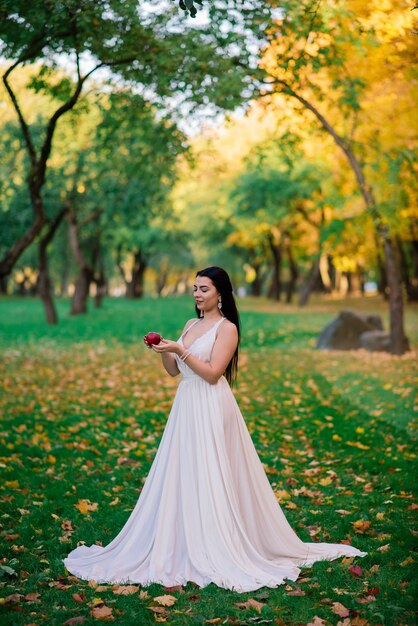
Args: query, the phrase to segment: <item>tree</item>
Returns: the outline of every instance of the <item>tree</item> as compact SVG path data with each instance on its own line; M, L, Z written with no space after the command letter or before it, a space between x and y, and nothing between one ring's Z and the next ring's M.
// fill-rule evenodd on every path
M268 250L271 261L272 275L269 296L279 301L284 286L282 281L281 272L285 254L287 255L290 276L287 287L287 301L291 301L298 273L292 249L292 239L296 240L300 234L299 224L302 220L315 225L309 212L313 210L323 218L323 201L321 189L321 179L324 175L322 167L309 163L304 159L302 151L297 146L297 139L291 134L278 137L260 144L247 158L245 168L235 181L231 197L235 204L233 220L239 220L243 217L252 221L253 225L249 232L261 231L261 225L265 239L265 246ZM302 303L305 304L313 284L312 282ZM315 264L319 266L319 251ZM317 274L316 265L312 273Z
M111 5L105 0L69 0L64 4L46 0L35 0L29 3L4 0L0 6L0 37L2 41L0 52L10 63L3 75L3 83L15 110L30 164L27 179L28 188L33 212L33 221L19 240L13 243L0 262L0 277L7 276L21 254L42 230L47 221L43 193L54 137L59 120L76 106L86 82L92 75L106 67L117 78L135 85L158 99L183 94L185 99L196 104L208 105L211 101L226 109L234 108L243 98L251 96L251 86L248 82L248 68L251 63L251 53L247 45L246 23L259 24L261 15L269 10L268 3L260 2L238 14L230 9L235 7L233 2L209 7L211 19L208 25L188 30L184 28L177 12L169 8L150 12L146 6L133 0L115 0ZM33 90L44 90L54 97L58 104L46 123L42 138L37 142L22 104L17 97L13 81L18 69L26 63L40 63L38 76L31 83ZM63 57L74 64L74 82L67 77L54 81L54 69ZM229 14L230 24L229 29L221 29L220 25ZM193 15L195 8L193 2L188 1L183 4Z
M342 151L353 172L365 206L374 223L378 236L383 243L389 292L391 350L395 354L402 354L409 347L404 333L402 288L393 238L389 225L366 174L366 168L363 155L367 152L367 148L354 138L362 108L361 96L367 81L366 75L356 75L355 69L362 66L362 59L367 57L367 70L371 66L367 53L377 43L373 29L367 28L370 11L369 5L362 15L358 16L358 5L348 0L325 7L318 2L314 7L307 0L297 5L289 1L281 2L281 17L270 26L268 34L271 43L267 50L262 64L268 73L268 98L274 92L294 99L313 115Z

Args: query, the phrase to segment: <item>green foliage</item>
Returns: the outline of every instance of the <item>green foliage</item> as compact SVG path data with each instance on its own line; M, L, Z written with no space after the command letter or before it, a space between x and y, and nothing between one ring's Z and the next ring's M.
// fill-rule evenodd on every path
M253 61L248 46L248 37L261 37L260 18L269 14L269 2L250 3L247 10L240 14L241 1L237 0L224 4L213 3L209 6L210 20L194 28L190 23L186 25L182 14L168 3L165 8L162 4L154 11L145 5L134 0L114 0L110 3L104 0L68 0L64 3L36 0L30 3L5 0L1 3L0 22L1 54L5 59L40 61L42 65L38 78L32 81L32 88L47 90L53 95L63 99L70 86L68 81L50 82L49 71L60 63L64 54L73 64L76 57L82 62L86 54L98 67L108 66L116 77L147 88L150 96L161 98L183 93L183 99L205 105L212 103L223 108L232 109L241 101L244 94L249 98L252 87L247 76ZM188 12L195 13L194 3L188 0L184 5ZM227 16L231 27L220 29Z

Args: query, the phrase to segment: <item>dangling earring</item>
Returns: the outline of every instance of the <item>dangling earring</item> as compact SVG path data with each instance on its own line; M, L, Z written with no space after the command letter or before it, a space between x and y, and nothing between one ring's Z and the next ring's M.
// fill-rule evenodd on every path
M222 302L221 298L219 298L218 303L218 309L221 310L222 308Z

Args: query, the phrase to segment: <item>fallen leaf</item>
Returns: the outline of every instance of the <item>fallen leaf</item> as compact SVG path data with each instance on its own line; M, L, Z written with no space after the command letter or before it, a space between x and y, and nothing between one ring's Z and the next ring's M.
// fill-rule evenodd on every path
M21 598L23 598L23 594L16 593L8 596L6 596L5 601L8 602L20 602Z
M363 573L363 572L360 566L356 565L357 566L353 566L349 567L349 571L352 576L355 577L361 577Z
M324 626L326 625L326 621L325 621L321 618L315 615L312 621L305 625L308 626Z
M297 589L292 589L291 591L287 592L287 596L302 596L306 595L305 591L299 588L295 588Z
M256 600L252 598L250 598L245 602L235 603L235 605L239 608L246 609L250 609L252 608L256 610L260 613L265 604L261 603Z
M83 616L77 616L72 618L71 618L64 622L63 625L64 626L76 626L85 622L87 618Z
M90 511L96 511L98 508L98 503L91 503L90 500L84 499L79 499L77 504L73 505L83 514L86 514Z
M171 606L177 602L177 598L171 595L164 595L162 596L154 597L153 600L159 604L163 606Z
M378 551L385 552L389 550L390 548L390 544L387 544L383 545L377 548Z
M112 592L117 595L130 595L136 593L139 589L137 586L133 585L121 585L117 584L112 587Z
M84 594L81 594L75 593L73 594L72 595L73 599L78 603L84 603L86 600L86 598Z
M352 523L356 533L362 533L370 527L371 523L370 521L360 520L359 520L352 522Z
M369 621L367 619L356 616L351 621L351 622L350 626L367 626L369 625Z
M350 611L341 603L337 602L333 602L332 605L332 612L340 617L347 617L350 615Z
M105 621L111 621L114 619L112 613L112 608L107 606L103 604L102 606L97 606L91 609L90 614L90 615L96 619L102 620Z

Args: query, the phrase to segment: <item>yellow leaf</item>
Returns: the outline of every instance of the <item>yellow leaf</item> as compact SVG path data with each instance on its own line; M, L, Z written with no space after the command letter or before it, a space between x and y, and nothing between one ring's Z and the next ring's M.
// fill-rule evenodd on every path
M401 561L400 566L404 567L410 564L414 563L414 559L410 556L402 562Z
M98 503L91 503L90 500L83 499L79 499L77 504L73 505L83 514L87 514L90 511L96 511L98 508Z
M346 443L347 445L352 447L356 447L363 450L369 450L370 448L370 446L365 445L360 442L351 442L347 441Z
M290 497L291 497L287 491L283 490L277 490L276 489L275 494L279 501L286 499L290 499Z
M325 477L319 481L319 484L323 486L326 486L332 483L332 479L329 477Z
M10 488L14 489L19 487L19 482L16 480L12 481L5 481L4 484L6 487L10 487Z

